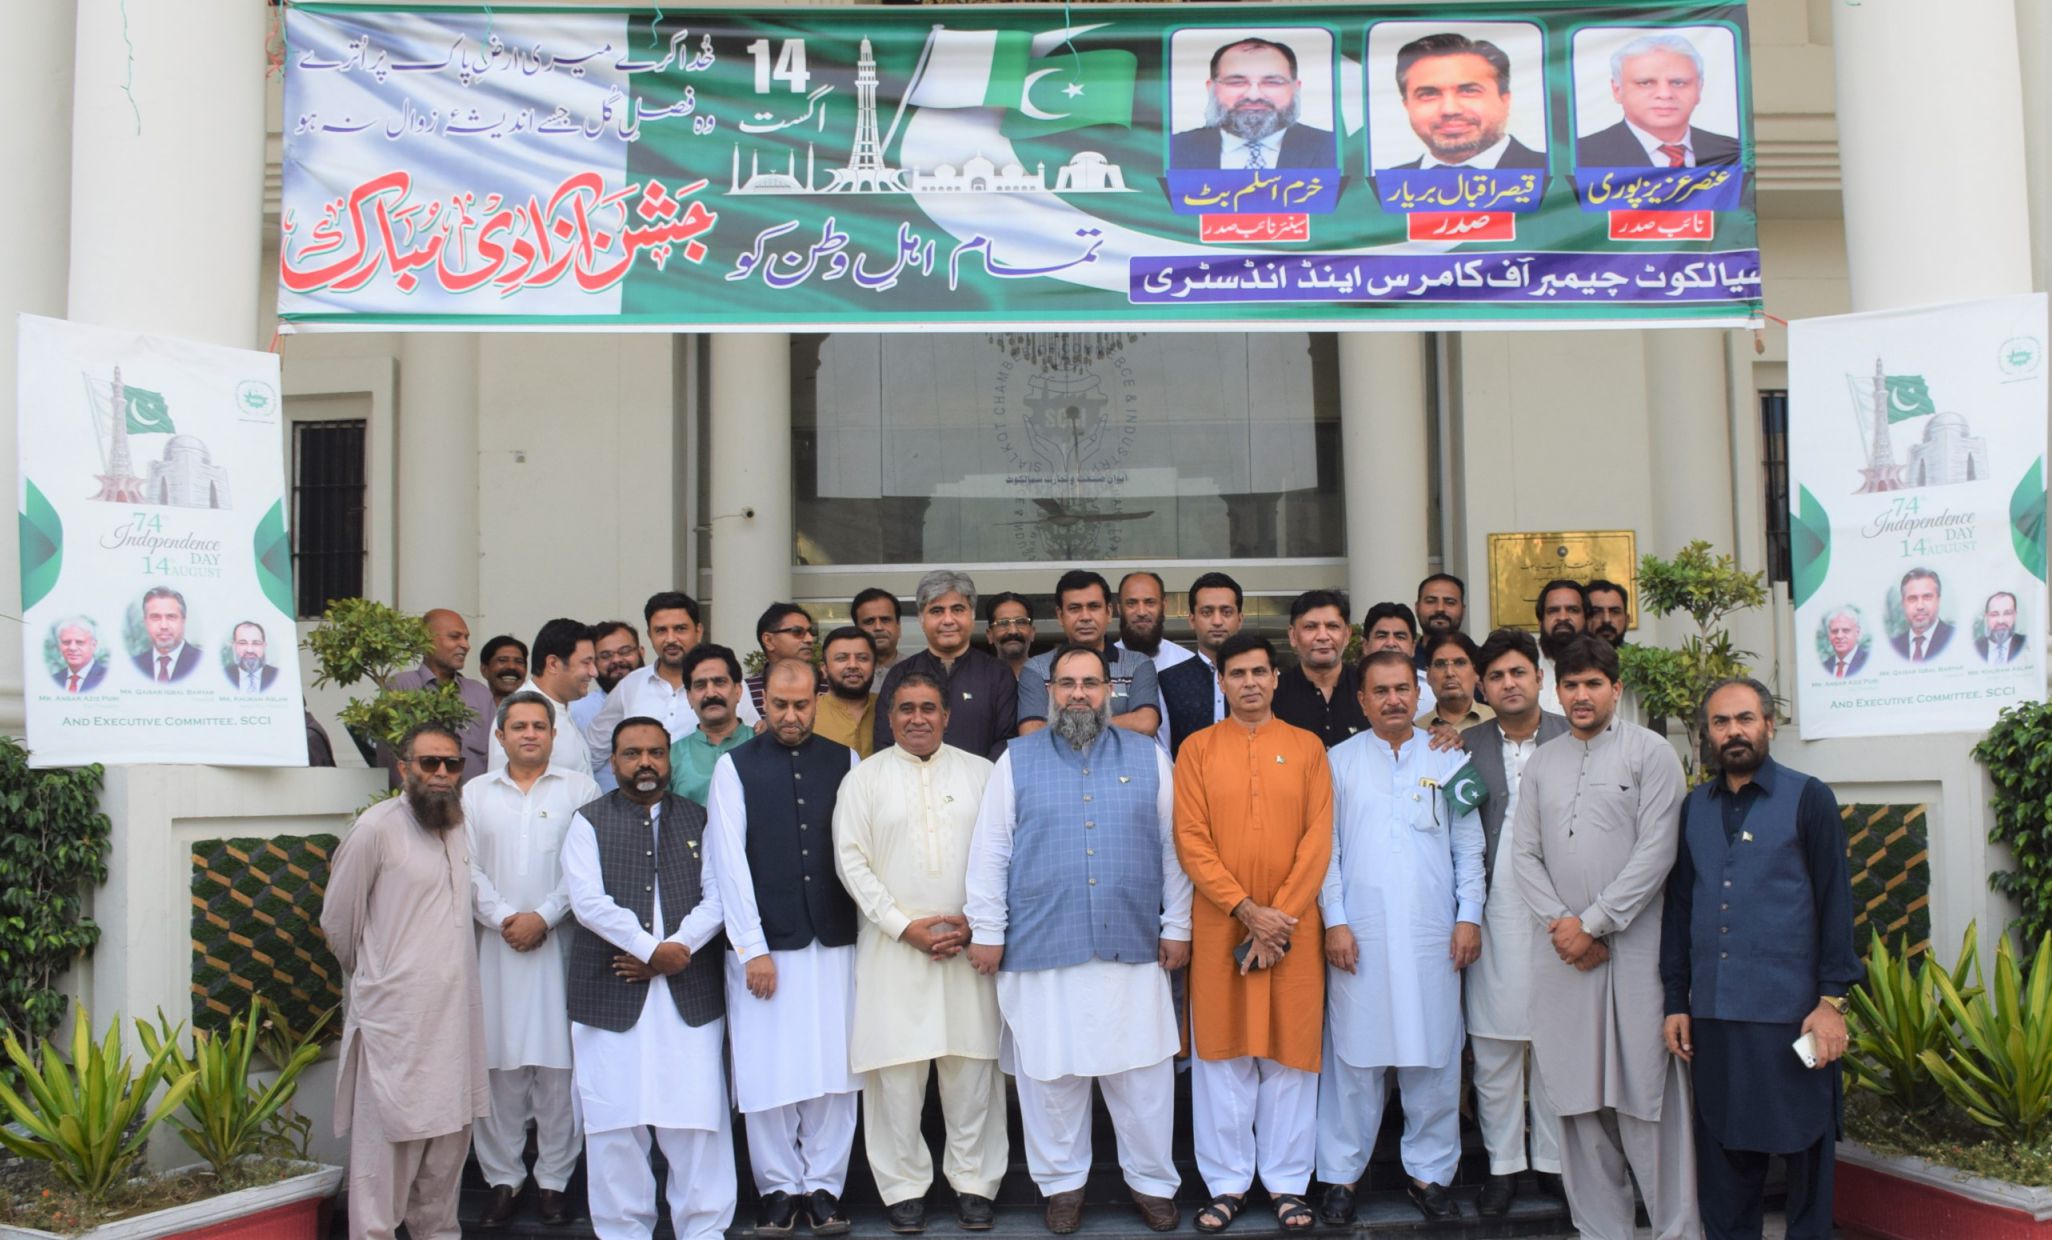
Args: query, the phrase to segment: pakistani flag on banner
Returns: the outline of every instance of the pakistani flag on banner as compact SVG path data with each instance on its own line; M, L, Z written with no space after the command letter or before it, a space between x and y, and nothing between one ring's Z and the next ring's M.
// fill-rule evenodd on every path
M1022 31L957 31L942 29L931 32L926 65L905 99L909 106L937 108L997 108L1007 110L1001 128L1007 137L1033 137L1102 123L1130 127L1138 59L1129 52L1111 49L1091 51L1063 50L1043 59L1032 56L1033 35Z
M164 396L158 392L125 386L127 433L134 434L175 433Z
M1444 785L1450 806L1458 814L1472 813L1486 801L1488 794L1487 786L1477 772L1472 760L1463 765Z
M1889 419L1891 423L1934 414L1937 410L1923 375L1890 375L1885 377L1886 393L1889 404Z

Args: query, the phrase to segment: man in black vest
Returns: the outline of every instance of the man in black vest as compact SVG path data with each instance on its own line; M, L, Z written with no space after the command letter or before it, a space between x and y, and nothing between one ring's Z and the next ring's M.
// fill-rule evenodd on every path
M1798 1240L1832 1235L1833 1174L1843 1092L1839 1060L1847 1047L1846 994L1864 975L1855 948L1845 839L1835 795L1823 782L1779 765L1768 756L1775 715L1771 692L1755 679L1732 679L1713 687L1700 712L1722 775L1692 791L1682 808L1680 845L1667 887L1660 948L1668 1049L1692 1065L1699 1205L1705 1233L1716 1240L1761 1235L1762 1195L1769 1157L1781 1154L1787 1166L1786 1235ZM1790 1045L1800 1039L1810 1054L1807 1063Z
M669 792L669 731L657 719L632 716L613 729L611 766L619 787L575 813L561 847L563 876L577 924L568 961L567 994L579 1095L584 1116L591 1220L599 1237L648 1236L655 1225L655 1186L648 1159L652 1133L669 1163L667 1196L678 1240L718 1240L733 1219L736 1191L723 1062L722 912L703 852L706 817L700 806Z
M856 1125L859 1082L850 1072L849 1047L857 912L836 871L832 823L839 784L859 758L852 750L814 735L818 675L807 660L772 661L763 676L765 731L717 760L708 796L712 861L731 946L725 967L738 1107L744 1114L751 1168L763 1203L759 1234L789 1235L802 1213L816 1236L845 1233L850 1223L840 1204Z
M1224 643L1239 632L1243 622L1241 586L1231 577L1221 572L1207 572L1196 579L1188 594L1191 624L1197 639L1196 658L1174 665L1158 675L1158 687L1166 718L1158 739L1166 736L1172 758L1190 735L1226 718L1228 712L1218 677L1216 658Z

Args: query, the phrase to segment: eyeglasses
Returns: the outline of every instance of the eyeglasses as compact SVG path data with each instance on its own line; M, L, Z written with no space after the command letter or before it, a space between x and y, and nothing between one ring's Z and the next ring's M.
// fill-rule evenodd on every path
M989 623L988 628L993 631L1007 629L1032 629L1034 622L1029 618L1012 618L1014 619L994 620Z
M1429 666L1429 670L1436 672L1445 672L1450 670L1472 668L1472 663L1466 657L1455 659L1434 659Z
M809 626L795 626L770 630L768 631L774 634L795 638L813 638L816 634L816 629Z
M439 755L421 755L411 760L425 773L433 774L445 771L452 773L460 773L464 768L466 760L463 756L446 757Z
M1054 680L1053 685L1058 692L1069 693L1080 689L1093 692L1103 688L1108 683L1104 680L1097 678L1076 679L1071 677Z

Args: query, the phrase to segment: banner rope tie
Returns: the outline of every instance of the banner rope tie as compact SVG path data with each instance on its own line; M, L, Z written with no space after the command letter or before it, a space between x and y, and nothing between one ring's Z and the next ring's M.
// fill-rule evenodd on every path
M134 45L130 34L126 0L120 0L119 10L122 24L122 36L127 49L126 58L126 77L121 89L129 102L134 116L136 136L140 136L141 130L140 111L133 92L134 68Z

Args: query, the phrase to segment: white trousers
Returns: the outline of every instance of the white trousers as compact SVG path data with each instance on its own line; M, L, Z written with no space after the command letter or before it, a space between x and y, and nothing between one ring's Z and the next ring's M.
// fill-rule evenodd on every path
M1560 1172L1561 1121L1536 1083L1536 1061L1530 1055L1530 1041L1492 1038L1471 1034L1470 1043L1473 1053L1477 1119L1488 1155L1491 1175L1511 1175L1527 1169L1556 1174ZM1530 1156L1527 1160L1527 1079L1535 1080L1529 1091Z
M782 1191L795 1195L825 1190L838 1198L844 1189L858 1114L859 1091L823 1095L800 1102L745 1113L746 1138L754 1181L760 1194Z
M1129 1188L1144 1195L1172 1198L1180 1182L1171 1153L1174 1118L1174 1069L1172 1056L1148 1066L1096 1077L1067 1076L1044 1082L1020 1073L1016 1079L1030 1174L1041 1191L1048 1196L1084 1187L1092 1163L1091 1092L1093 1081L1102 1092L1114 1126L1120 1164Z
M932 1183L935 1168L921 1127L930 1065L937 1075L945 1128L943 1172L956 1193L994 1198L1009 1160L1005 1076L995 1060L948 1056L933 1060L893 1065L867 1073L863 1093L866 1153L884 1206L924 1197Z
M661 1146L669 1167L665 1190L676 1240L719 1240L733 1220L736 1206L736 1179L730 1126L722 1109L719 1130L630 1127L586 1134L588 1198L592 1226L600 1240L650 1240L656 1225L656 1190L648 1155L652 1139Z
M532 1173L538 1188L562 1192L574 1171L582 1142L581 1122L571 1069L524 1067L488 1071L491 1113L474 1122L472 1139L479 1167L489 1185L518 1189L528 1177L523 1159L527 1120L534 1119L537 1129L537 1159Z
M1271 1194L1304 1194L1314 1166L1317 1141L1318 1075L1255 1056L1212 1061L1197 1056L1190 1067L1193 1099L1193 1125L1196 1161L1208 1193L1240 1195L1249 1191L1257 1174Z
M1319 1179L1328 1184L1355 1184L1365 1171L1382 1124L1387 1096L1386 1075L1393 1072L1400 1090L1404 1119L1401 1154L1404 1170L1417 1181L1448 1185L1453 1181L1460 1153L1458 1116L1461 1062L1457 1054L1443 1067L1359 1068L1327 1053L1319 1080L1317 1159Z
M1670 1055L1658 1122L1638 1119L1610 1109L1562 1117L1562 1175L1573 1223L1587 1240L1631 1240L1635 1233L1634 1177L1644 1198L1655 1240L1695 1240L1703 1235L1699 1212L1692 1112L1686 1065Z

